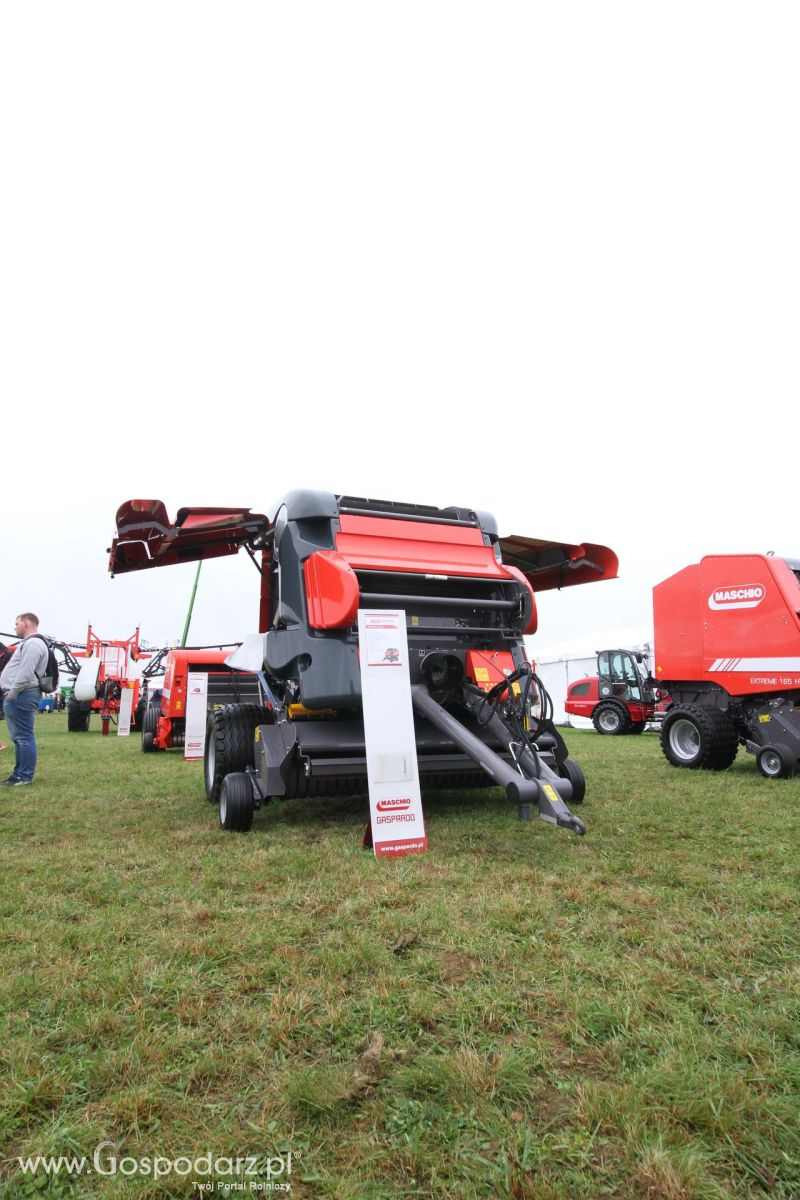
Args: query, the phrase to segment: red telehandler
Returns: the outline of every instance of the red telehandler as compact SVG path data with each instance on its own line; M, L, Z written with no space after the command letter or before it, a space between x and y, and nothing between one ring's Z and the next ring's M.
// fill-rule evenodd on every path
M564 708L567 713L591 719L597 732L606 735L641 734L647 724L661 720L670 699L651 677L644 653L618 649L599 652L597 656L597 675L584 677L569 685Z
M800 757L800 561L760 554L710 555L655 586L653 594L656 684L669 691L672 702L662 724L661 741L663 752L672 766L724 770L734 762L740 744L756 757L758 768L769 779L789 777L796 771Z
M467 508L443 508L297 490L282 497L267 516L244 509L182 508L173 523L160 500L132 500L118 510L109 570L119 573L238 553L244 547L261 575L259 678L264 699L262 707L229 705L211 714L205 764L206 796L218 804L223 829L249 830L255 810L273 799L365 792L367 775L357 624L359 609L405 610L419 772L422 788L500 785L525 819L536 809L541 820L584 834L586 825L566 806L582 802L586 780L552 721L552 706L526 660L523 635L537 629L535 591L612 578L617 574L617 556L605 546L564 544L516 536L500 538L492 515Z

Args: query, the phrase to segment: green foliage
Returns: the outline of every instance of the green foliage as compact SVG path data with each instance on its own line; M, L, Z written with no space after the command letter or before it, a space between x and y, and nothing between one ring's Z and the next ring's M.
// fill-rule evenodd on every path
M587 774L586 839L518 819L497 790L425 797L430 853L398 862L377 861L360 847L367 812L364 798L276 804L257 815L250 835L223 834L203 796L202 770L171 754L141 755L138 740L67 733L63 715L39 716L40 766L33 788L2 790L0 916L4 969L0 982L4 1087L0 1092L1 1186L9 1196L180 1196L192 1194L191 1180L20 1175L17 1155L88 1155L106 1140L128 1155L296 1155L292 1178L295 1197L443 1197L718 1199L800 1195L800 1049L797 902L800 780L764 781L747 755L722 774L675 771L662 758L656 737L612 738L568 731L569 746Z

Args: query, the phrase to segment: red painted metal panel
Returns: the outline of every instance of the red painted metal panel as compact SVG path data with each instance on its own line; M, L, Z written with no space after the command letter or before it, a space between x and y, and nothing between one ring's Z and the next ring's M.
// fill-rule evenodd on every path
M344 557L334 551L316 551L304 562L304 578L310 625L315 629L347 628L355 622L358 612L360 593L357 578Z
M488 578L507 579L509 575L496 560L492 548L485 545L478 528L402 520L342 515L335 539L337 549L355 569L393 570L419 573L475 576Z

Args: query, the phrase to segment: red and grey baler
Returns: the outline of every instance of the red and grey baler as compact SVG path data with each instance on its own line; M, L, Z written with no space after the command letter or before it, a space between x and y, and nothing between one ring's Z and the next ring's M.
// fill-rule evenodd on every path
M419 773L423 788L484 785L488 775L527 816L534 805L543 820L584 834L585 826L567 807L583 800L584 778L552 722L548 699L526 659L523 637L537 629L535 592L616 577L618 559L602 545L572 545L515 536L499 538L494 518L485 512L457 507L439 508L299 490L286 494L266 516L246 509L183 508L172 523L161 501L131 500L117 512L117 533L109 554L113 574L236 553L243 546L261 573L260 630L264 636L261 681L267 703L261 714L247 719L233 706L213 715L206 755L206 793L219 803L223 828L249 829L254 809L274 798L364 791L367 777L357 626L358 608L405 610Z

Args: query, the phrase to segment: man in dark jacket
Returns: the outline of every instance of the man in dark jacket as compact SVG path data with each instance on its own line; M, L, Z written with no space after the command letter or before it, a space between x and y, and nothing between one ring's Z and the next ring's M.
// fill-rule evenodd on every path
M22 640L0 675L0 686L3 692L5 716L15 747L15 767L9 778L0 782L0 786L27 786L32 782L37 762L37 749L34 733L34 720L41 694L40 679L45 674L48 658L48 646L44 639L38 635L38 616L27 611L16 618L15 632Z

